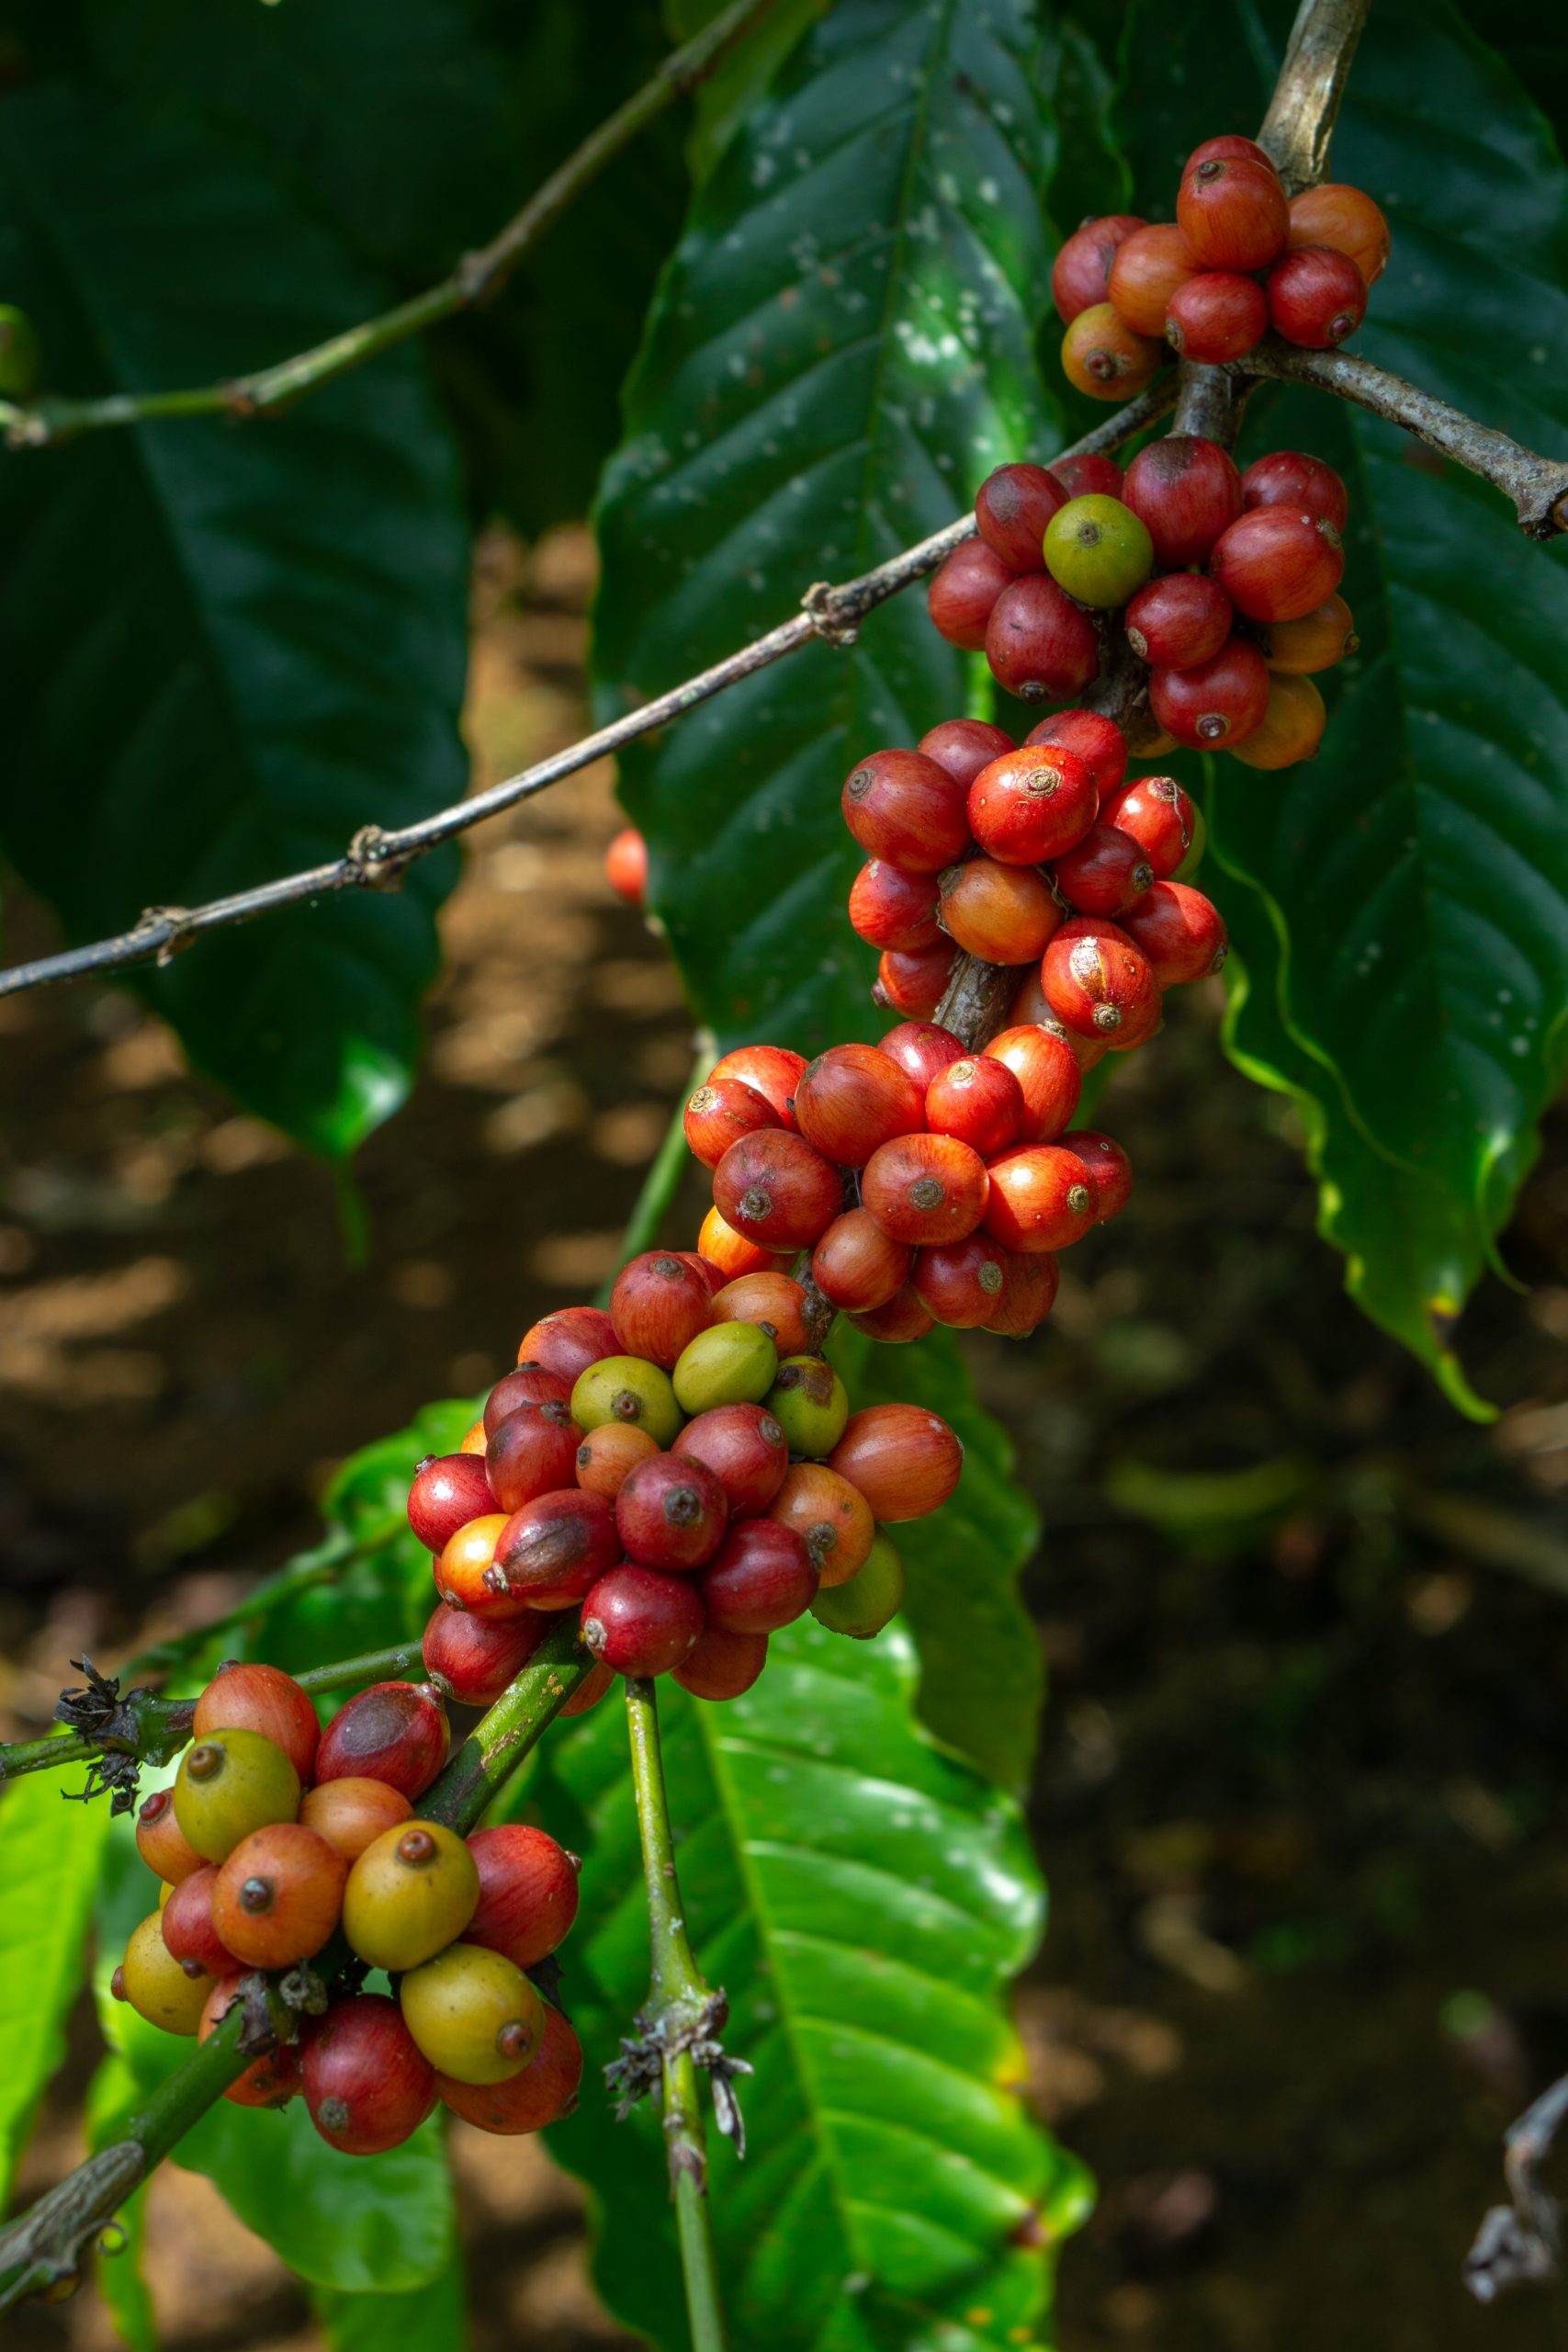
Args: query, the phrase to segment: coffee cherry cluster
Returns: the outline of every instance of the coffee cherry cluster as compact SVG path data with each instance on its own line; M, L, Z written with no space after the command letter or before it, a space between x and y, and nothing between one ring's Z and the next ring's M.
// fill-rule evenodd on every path
M1199 145L1183 168L1174 223L1150 223L1136 215L1113 215L1088 220L1062 246L1052 271L1052 292L1066 330L1062 347L1063 370L1077 390L1095 398L1121 402L1146 386L1170 348L1195 363L1220 364L1246 356L1270 330L1287 343L1314 350L1334 349L1354 332L1364 315L1369 291L1388 263L1391 238L1383 213L1365 192L1345 185L1322 185L1289 199L1268 152L1248 138L1224 135Z
M137 1847L163 1885L159 1906L134 1929L112 1982L115 1994L163 2030L205 2039L244 1992L250 1973L312 1968L328 1993L325 2008L249 2065L225 2094L241 2106L278 2108L300 2093L321 2135L344 2153L367 2155L400 2144L441 2101L482 2129L501 2135L532 2132L570 2113L576 2101L582 2058L575 2032L527 1973L557 1951L578 1909L577 1861L542 1830L515 1824L478 1830L466 1839L415 1810L446 1759L450 1734L440 1693L429 1685L385 1682L352 1697L321 1732L309 1695L286 1673L265 1664L226 1666L202 1694L173 1788L148 1796L138 1814ZM360 1990L369 1969L389 1973L391 1994Z
M410 1525L433 1555L440 1603L424 1634L425 1666L439 1688L465 1703L488 1704L508 1685L563 1611L575 1611L596 1668L567 1707L573 1713L594 1702L615 1675L664 1675L705 1700L732 1700L752 1686L765 1663L769 1636L809 1611L833 1631L867 1638L889 1622L903 1598L903 1564L883 1527L937 1509L957 1483L963 1449L941 1418L910 1406L883 1405L852 1415L843 1382L819 1352L820 1305L737 1231L739 1272L705 1252L644 1252L622 1269L607 1308L569 1306L532 1326L459 1453L422 1463L409 1492ZM722 1082L695 1098L687 1123L724 1120L730 1090Z

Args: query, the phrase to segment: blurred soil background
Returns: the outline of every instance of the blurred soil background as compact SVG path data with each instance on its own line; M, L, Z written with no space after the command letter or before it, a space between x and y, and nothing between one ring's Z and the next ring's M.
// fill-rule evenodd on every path
M1290 1106L1247 1085L1217 1051L1218 989L1179 1004L1156 1050L1130 1059L1100 1114L1133 1150L1138 1182L1128 1217L1071 1253L1052 1325L1025 1347L978 1340L973 1360L1047 1521L1026 1585L1052 1674L1033 1808L1055 1912L1021 2005L1042 2111L1102 2180L1100 2211L1064 2258L1059 2318L1063 2352L1514 2352L1568 2341L1560 2293L1529 2289L1487 2312L1463 2295L1458 2270L1482 2210L1498 2197L1503 2126L1568 2060L1568 1127L1560 1119L1506 1247L1521 1291L1490 1281L1463 1327L1466 1366L1501 1417L1473 1428L1343 1299L1339 1260L1318 1240ZM0 1733L37 1727L84 1646L107 1666L148 1638L212 1616L315 1532L312 1500L331 1465L437 1395L471 1392L502 1371L527 1320L596 1284L690 1067L690 1029L659 943L604 887L599 861L617 817L601 768L477 835L445 922L446 964L416 1093L357 1163L369 1253L351 1265L331 1179L187 1073L171 1039L123 993L79 989L0 1002ZM581 2199L538 2146L458 2135L478 2351L582 2352L624 2343L582 2279ZM529 553L496 536L478 562L469 734L483 781L579 734L590 550L581 533L559 533ZM197 2177L165 2167L154 2189L152 2272L170 2352L291 2352L319 2340L297 2290ZM114 2338L93 2290L13 2324L15 2352L101 2352ZM83 2016L66 2098L47 2110L27 2167L35 2189L74 2160L70 2104L92 2064L94 2031ZM47 922L20 896L6 910L7 961L48 944Z

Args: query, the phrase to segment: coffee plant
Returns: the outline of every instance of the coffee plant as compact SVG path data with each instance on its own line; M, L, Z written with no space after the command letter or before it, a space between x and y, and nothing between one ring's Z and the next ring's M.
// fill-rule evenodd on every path
M1106 1082L1159 1034L1167 994L1225 969L1228 1053L1300 1108L1324 1221L1357 1298L1474 1415L1454 1325L1505 1222L1562 1062L1568 768L1562 567L1568 415L1568 182L1548 123L1449 0L1163 12L852 0L679 6L662 63L651 16L411 0L391 43L364 5L15 8L0 142L0 399L9 754L0 838L73 944L0 975L0 993L122 970L214 1080L308 1148L342 1161L406 1092L457 839L615 751L627 817L607 877L660 924L704 1043L607 1295L544 1317L485 1398L440 1402L339 1471L321 1541L216 1624L62 1692L55 1734L1 1752L0 2154L13 2167L90 1963L103 2040L83 2165L0 2231L0 2309L94 2273L128 2345L157 2341L140 2265L147 2176L165 2155L203 2172L307 2285L328 2343L389 2324L414 2350L459 2342L463 2304L442 2119L547 2141L607 2212L595 2278L612 2312L658 2344L989 2349L1045 2341L1054 2251L1088 2206L1082 2170L1028 2118L1006 1996L1041 1924L1019 1813L1040 1691L1013 1581L1036 1532L948 1332L1029 1337L1052 1312L1059 1256L1136 1199ZM597 485L596 732L466 801L457 734L468 516L500 513L528 532L582 509ZM1551 2215L1494 2215L1478 2284L1550 2267ZM667 1232L691 1160L712 1181L699 1231ZM518 154L561 160L497 235ZM608 54L633 94L600 122Z

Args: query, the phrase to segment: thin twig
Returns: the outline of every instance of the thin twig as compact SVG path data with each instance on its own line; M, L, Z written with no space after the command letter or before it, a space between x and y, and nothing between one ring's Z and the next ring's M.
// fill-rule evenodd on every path
M1368 360L1344 351L1313 352L1269 342L1230 368L1232 375L1312 385L1394 424L1492 484L1514 503L1520 528L1532 539L1546 540L1568 529L1568 462L1541 456Z
M0 422L12 447L33 450L99 429L219 413L243 421L276 410L394 345L491 297L541 235L637 134L674 102L706 80L727 51L776 5L776 0L731 0L731 4L661 62L649 80L581 142L489 243L463 256L446 279L386 312L264 369L209 386L142 394L117 393L100 397L48 396L25 404L0 401Z
M291 905L344 890L394 886L410 862L670 722L745 678L819 639L839 646L852 644L859 623L870 611L931 571L976 527L972 512L868 572L835 587L821 582L808 590L800 613L722 661L547 759L401 830L363 827L342 858L233 893L194 909L152 908L125 933L0 971L0 996L150 961L164 962L197 936ZM1113 414L1057 456L1109 451L1158 420L1174 399L1174 379L1168 372L1137 400Z

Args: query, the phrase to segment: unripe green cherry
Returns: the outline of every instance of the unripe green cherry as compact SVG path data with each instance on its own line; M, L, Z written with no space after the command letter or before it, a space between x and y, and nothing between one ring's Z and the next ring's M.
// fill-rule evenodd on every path
M164 1941L160 1912L154 1911L133 1930L114 1979L115 1996L125 1999L146 2021L170 2033L195 2036L213 1977L199 1971L193 1975L169 1952Z
M173 1794L177 1825L189 1845L208 1861L221 1863L243 1839L259 1828L296 1818L301 1793L298 1772L283 1750L263 1734L238 1727L216 1730L186 1749L181 1760Z
M1191 818L1191 839L1179 865L1169 878L1185 883L1190 882L1200 865L1205 853L1207 831L1206 820L1201 808L1193 804Z
M828 1629L858 1639L869 1638L881 1632L901 1606L905 1589L905 1572L901 1557L886 1532L879 1529L865 1562L855 1575L840 1585L821 1588L810 1605L811 1613Z
M523 1971L507 1957L488 1948L458 1942L403 1976L399 1992L404 2020L417 2046L438 2072L471 2085L495 2085L519 2074L534 2055L545 2030L545 2009L541 1997Z
M737 1320L718 1322L697 1335L685 1348L674 1366L672 1380L677 1401L686 1414L693 1417L726 1405L761 1402L774 1383L779 1361L773 1339L758 1324Z
M570 1416L584 1434L611 1420L642 1428L662 1450L670 1447L684 1421L670 1375L660 1367L637 1357L625 1355L604 1358L581 1374L572 1391Z
M27 314L13 305L0 303L0 395L14 400L27 400L37 388L39 371L39 346L36 329Z
M849 1417L849 1398L843 1382L825 1359L811 1354L787 1358L779 1367L777 1379L765 1400L766 1409L782 1427L792 1453L818 1460L829 1453L841 1437Z
M1107 610L1122 606L1145 583L1153 570L1154 553L1150 534L1142 520L1120 500L1105 493L1090 493L1069 501L1053 515L1043 536L1045 567L1060 587L1077 603Z
M479 1871L464 1840L447 1826L416 1819L390 1828L374 1840L352 1865L344 1889L342 1925L349 1945L361 1959L396 1973L420 1966L461 1935L477 1908L479 1894Z

